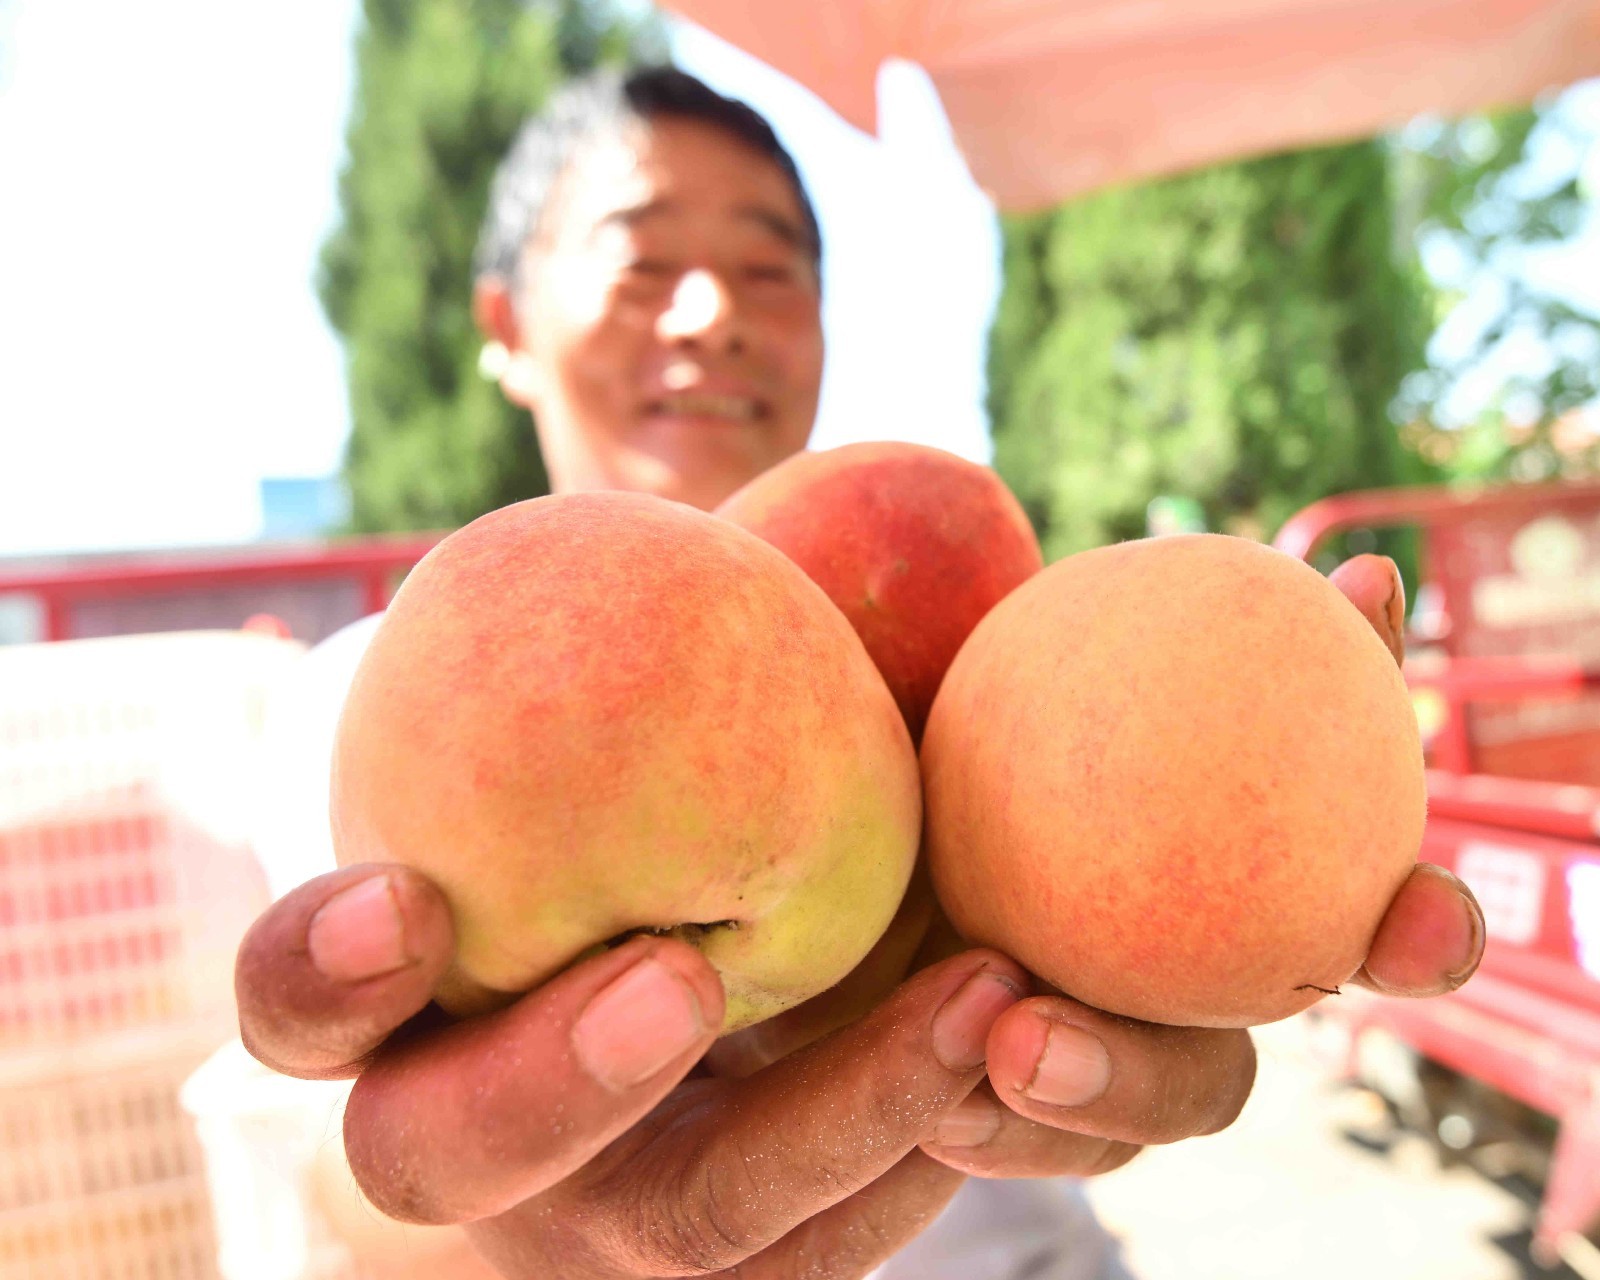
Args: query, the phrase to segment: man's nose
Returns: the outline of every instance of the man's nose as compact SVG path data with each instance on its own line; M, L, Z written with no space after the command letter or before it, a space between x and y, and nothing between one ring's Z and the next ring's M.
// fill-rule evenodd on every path
M734 351L743 343L737 300L727 283L715 272L701 268L686 272L679 280L668 306L659 318L658 327L661 338L668 342L698 344Z

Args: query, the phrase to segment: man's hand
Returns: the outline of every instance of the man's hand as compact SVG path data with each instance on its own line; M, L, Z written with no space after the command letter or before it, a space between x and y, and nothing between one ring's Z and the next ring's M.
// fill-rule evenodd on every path
M1247 1031L1175 1028L1113 1016L1061 995L1040 995L1019 1002L999 1017L987 1043L987 1081L942 1122L922 1148L935 1159L971 1175L1006 1178L1098 1173L1126 1162L1141 1146L1220 1130L1235 1119L1253 1083L1254 1051ZM1420 863L1392 902L1354 984L1394 996L1425 997L1453 991L1468 978L1482 957L1483 917L1469 889L1444 869Z
M994 953L968 953L919 973L855 1025L746 1080L684 1079L715 1038L724 1014L721 985L698 951L668 938L638 938L569 970L500 1013L450 1026L420 1026L417 1017L452 950L448 913L436 890L404 868L367 866L333 873L288 894L262 917L241 947L237 977L243 1036L257 1056L289 1074L324 1078L360 1072L346 1112L346 1148L359 1185L380 1208L404 1221L467 1222L482 1251L509 1277L600 1278L721 1273L738 1266L741 1277L797 1274L802 1260L827 1259L827 1275L862 1276L923 1227L960 1183L962 1176L916 1152L917 1142L982 1078L984 1045L997 1015L1027 992L1027 976Z
M382 1210L406 1221L467 1222L480 1247L508 1277L601 1278L734 1273L744 1279L803 1273L858 1278L898 1250L930 1221L960 1184L962 1173L918 1148L967 1114L998 1024L1031 992L1029 975L995 952L967 951L922 969L855 1022L741 1079L687 1076L713 1043L722 1017L722 993L713 971L694 949L670 939L640 938L578 965L500 1013L449 1026L425 1025L428 990L450 960L451 935L445 903L426 881L401 868L365 866L329 874L284 897L259 920L240 950L238 988L244 1040L256 1055L285 1073L321 1078L360 1074L346 1112L346 1148L360 1186ZM1197 1053L1157 1028L1105 1037L1115 1087L1075 1113L1079 1129L1119 1132L1111 1142L1032 1125L1013 1112L1008 1130L991 1148L1014 1175L1026 1165L1087 1174L1119 1163L1140 1144L1223 1127L1241 1106L1251 1080L1248 1038L1196 1033L1217 1046Z

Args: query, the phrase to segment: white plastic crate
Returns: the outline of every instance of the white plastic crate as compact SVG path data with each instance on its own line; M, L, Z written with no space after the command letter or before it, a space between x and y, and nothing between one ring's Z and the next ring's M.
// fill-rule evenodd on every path
M249 837L260 806L271 802L258 779L263 705L304 651L294 643L244 633L190 633L0 648L0 1280L217 1280L217 1245L204 1164L191 1119L177 1101L183 1079L236 1030L231 973L238 940L268 898Z
M191 1178L183 1181L139 1188L70 1206L56 1206L28 1220L0 1225L0 1276L7 1280L217 1280L206 1187L202 1180Z
M183 1105L195 1119L211 1187L223 1280L498 1280L495 1272L480 1258L459 1229L402 1224L384 1216L360 1193L343 1154L342 1119L350 1082L305 1082L278 1075L252 1059L237 1040L219 1050L193 1074L182 1090Z
M217 1280L215 1239L202 1156L191 1121L178 1102L181 1085L196 1063L200 1050L180 1039L169 1042L147 1041L136 1049L130 1041L93 1061L93 1073L21 1081L15 1074L0 1087L0 1280Z
M267 900L265 882L247 838L265 797L256 784L264 701L303 651L295 643L244 633L178 633L0 649L0 1053L64 1051L102 1036L155 1025L213 1024L219 1044L232 1024L231 962L239 937Z

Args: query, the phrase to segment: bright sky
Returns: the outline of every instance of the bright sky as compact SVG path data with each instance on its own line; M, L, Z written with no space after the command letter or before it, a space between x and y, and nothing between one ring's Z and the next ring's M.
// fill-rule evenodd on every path
M9 0L0 101L0 174L11 195L0 202L0 553L244 540L259 529L258 476L325 473L336 466L345 422L340 356L309 286L319 236L332 217L348 81L348 32L354 0L290 0L275 6L220 4L213 0Z
M289 0L269 8L189 0L0 0L0 180L15 196L0 201L0 554L247 540L259 532L259 477L328 474L337 468L348 423L339 353L310 287L318 247L332 219L350 81L349 44L355 0ZM931 91L912 68L887 76L888 141L880 145L844 125L815 99L710 37L687 37L678 52L689 68L769 112L798 158L815 193L828 244L827 317L831 353L817 443L904 437L985 459L982 339L997 288L993 217L953 150Z
M331 223L350 83L350 38L357 0L291 0L269 7L182 0L0 0L0 352L0 555L248 540L260 530L258 479L336 471L348 424L339 351L311 290L318 246ZM798 158L818 204L828 249L826 322L831 355L816 443L887 437L918 440L984 460L983 339L997 290L995 221L953 149L931 89L914 67L885 69L882 142L855 133L810 95L707 35L680 30L677 55L692 71L765 110ZM1600 92L1586 108L1600 122Z

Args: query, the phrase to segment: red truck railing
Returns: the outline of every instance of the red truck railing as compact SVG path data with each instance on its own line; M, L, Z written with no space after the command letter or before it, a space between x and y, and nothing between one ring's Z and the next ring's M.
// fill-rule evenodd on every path
M1592 516L1600 506L1600 480L1548 484L1482 485L1448 487L1399 487L1337 495L1307 506L1285 523L1274 540L1275 547L1309 561L1324 544L1338 534L1349 530L1418 526L1435 529L1452 524L1475 523L1506 516L1516 519L1552 513Z
M313 545L260 546L75 558L59 557L27 562L0 562L0 601L23 606L39 621L23 639L52 640L172 630L235 628L253 614L270 613L282 618L296 638L315 642L353 619L384 608L405 573L441 539L442 532L361 538Z

